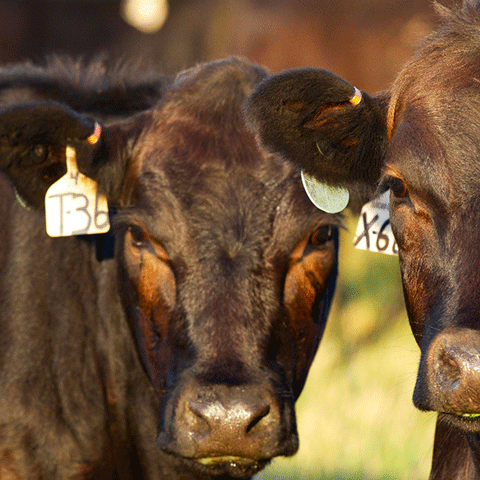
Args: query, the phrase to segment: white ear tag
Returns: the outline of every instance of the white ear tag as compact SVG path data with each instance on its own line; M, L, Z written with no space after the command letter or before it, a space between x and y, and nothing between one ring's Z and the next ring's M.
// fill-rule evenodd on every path
M326 213L337 213L343 210L347 206L349 199L349 193L346 188L342 187L331 186L320 182L313 177L302 170L301 175L303 185L308 197L315 206Z
M393 255L398 255L398 247L391 228L389 216L389 212L390 190L388 190L381 195L363 206L361 213L354 240L354 246L359 249L388 254Z
M98 194L98 183L80 173L77 166L75 149L67 145L66 150L66 157L67 173L51 186L48 190L45 197L46 227L47 234L52 237L104 233L110 229L107 199L104 194Z

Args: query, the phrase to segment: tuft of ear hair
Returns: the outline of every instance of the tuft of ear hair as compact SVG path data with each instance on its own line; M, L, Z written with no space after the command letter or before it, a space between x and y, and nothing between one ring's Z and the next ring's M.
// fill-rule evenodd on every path
M260 83L249 97L246 108L248 120L253 130L266 149L281 156L297 165L308 174L323 182L336 186L350 187L362 183L368 188L376 184L379 177L388 142L384 104L353 87L350 83L330 72L322 69L306 68L286 71L269 77Z
M52 101L14 105L0 110L0 168L10 179L22 204L32 208L43 209L45 195L48 188L66 173L65 154L65 146L70 145L76 149L79 160L79 166L88 175L95 166L91 163L94 156L103 145L99 140L103 133L98 125L66 106Z
M31 144L37 140L41 140L45 144L67 145L68 140L79 139L87 139L92 133L94 129L94 124L64 105L51 101L20 105L16 105L5 108L0 111L0 138L12 145Z

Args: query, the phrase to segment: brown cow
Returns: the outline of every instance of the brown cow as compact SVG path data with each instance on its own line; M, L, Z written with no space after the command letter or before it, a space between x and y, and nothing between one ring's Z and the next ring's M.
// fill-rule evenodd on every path
M319 211L305 195L297 168L260 148L244 119L243 103L254 86L267 75L262 69L235 58L198 66L171 80L125 68L111 69L99 61L87 66L57 59L45 67L23 65L0 69L0 168L6 175L0 182L0 479L149 479L206 480L250 477L277 455L293 455L298 447L294 405L303 387L323 331L335 284L339 216ZM110 205L110 233L81 234L93 225L103 232L108 214L98 199L76 190L83 173L96 181ZM74 217L77 236L47 237L44 204L50 213L51 201L61 235ZM70 171L63 179L72 190L46 190L66 172L66 160Z
M480 241L480 20L480 1L466 0L462 6L452 11L439 7L444 19L443 26L428 38L400 74L389 92L373 97L364 93L355 107L350 100L356 96L354 87L331 73L314 69L292 70L265 80L252 95L249 109L251 121L265 145L272 151L280 153L320 179L326 179L328 169L332 175L330 179L368 196L380 182L379 191L391 189L390 220L397 241L407 310L414 335L421 348L421 358L413 400L418 409L439 412L436 434L431 480L480 479L480 293L480 256L477 252Z

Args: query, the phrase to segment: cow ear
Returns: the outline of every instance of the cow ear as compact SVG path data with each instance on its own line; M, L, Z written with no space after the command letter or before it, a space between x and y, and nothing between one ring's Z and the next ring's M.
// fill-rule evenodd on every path
M65 105L53 102L43 102L30 104L14 105L0 111L0 168L11 180L20 199L29 207L43 209L45 195L49 187L66 173L66 145L72 146L76 150L77 164L81 172L99 182L101 189L110 197L115 195L115 186L102 180L107 177L105 170L112 169L112 164L117 163L113 157L118 150L114 144L118 141L112 137L112 132L81 115Z
M344 186L355 191L372 191L379 178L388 142L384 102L359 91L346 81L330 72L319 69L308 68L291 70L271 76L258 85L249 98L247 105L247 117L252 128L268 151L281 155L299 166L307 173L332 186Z

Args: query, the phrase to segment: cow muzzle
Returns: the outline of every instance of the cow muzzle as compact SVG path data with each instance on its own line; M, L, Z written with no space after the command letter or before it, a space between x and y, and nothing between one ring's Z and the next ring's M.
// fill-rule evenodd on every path
M480 432L480 332L472 329L449 329L437 335L430 344L425 354L423 352L413 398L415 406L422 410L431 410L451 414L454 422L461 428L471 432Z
M196 464L214 473L225 474L240 478L250 476L264 467L273 457L281 455L292 455L298 450L298 440L293 405L274 394L269 385L249 385L233 386L221 384L205 385L201 386L191 382L179 390L179 394L169 399L163 412L157 443L163 450L176 455L194 460Z

